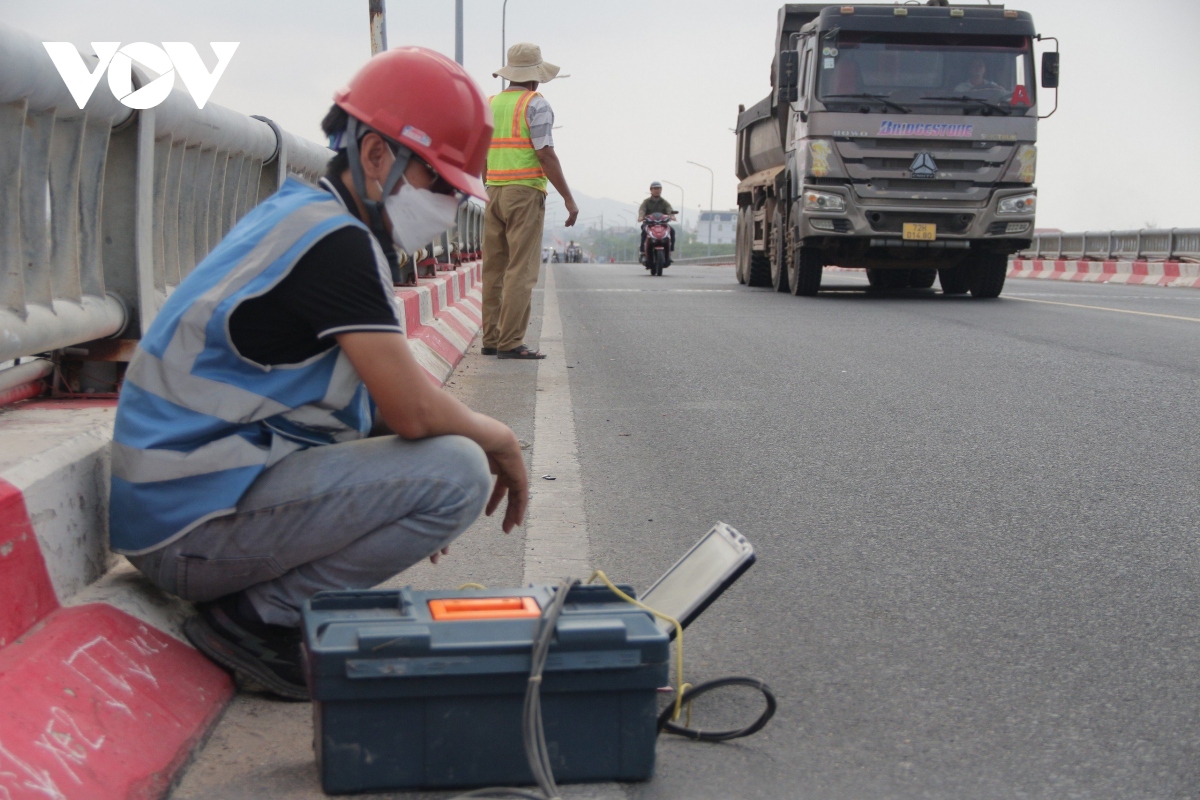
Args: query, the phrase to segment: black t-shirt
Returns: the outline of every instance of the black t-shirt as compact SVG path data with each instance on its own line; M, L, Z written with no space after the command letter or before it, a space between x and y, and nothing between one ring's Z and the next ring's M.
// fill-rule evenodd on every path
M333 231L316 242L299 260L288 275L264 295L243 301L229 318L230 335L234 346L243 357L264 365L278 365L299 363L324 351L332 345L331 336L352 331L403 331L391 302L391 286L383 280L376 262L369 233L357 227L348 226ZM344 186L335 178L331 182L345 200L349 199Z

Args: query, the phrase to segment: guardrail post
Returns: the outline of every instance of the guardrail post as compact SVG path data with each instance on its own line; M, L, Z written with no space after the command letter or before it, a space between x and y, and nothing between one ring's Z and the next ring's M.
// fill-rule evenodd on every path
M155 197L155 115L153 108L140 111L137 127L138 131L135 188L135 232L134 236L137 282L137 314L141 336L145 336L158 310L154 262L155 248L154 225Z

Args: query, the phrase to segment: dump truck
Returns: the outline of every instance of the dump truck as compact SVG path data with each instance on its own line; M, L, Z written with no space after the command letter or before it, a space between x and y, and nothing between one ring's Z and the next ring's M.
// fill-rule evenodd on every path
M1036 143L1039 112L1034 53L1035 41L1052 40L1054 49L1042 45L1041 88L1053 89L1053 108L1057 108L1058 40L1037 35L1031 15L999 5L945 5L946 0L930 0L928 5L859 5L787 4L779 10L769 96L751 107L739 106L736 163L738 202L736 273L740 283L810 296L819 292L824 267L864 268L872 288L930 288L938 280L944 293L996 298L1003 289L1009 255L1031 245L1036 207Z

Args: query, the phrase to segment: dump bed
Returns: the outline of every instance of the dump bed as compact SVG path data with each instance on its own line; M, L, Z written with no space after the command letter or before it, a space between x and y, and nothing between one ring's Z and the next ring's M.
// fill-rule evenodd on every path
M776 91L777 82L776 78L780 51L792 49L790 38L805 25L814 20L829 3L813 4L785 4L780 10L770 74L772 91L767 97L750 107L740 111L737 126L737 154L736 175L743 180L758 173L783 166L785 162L783 143L787 103L779 104Z

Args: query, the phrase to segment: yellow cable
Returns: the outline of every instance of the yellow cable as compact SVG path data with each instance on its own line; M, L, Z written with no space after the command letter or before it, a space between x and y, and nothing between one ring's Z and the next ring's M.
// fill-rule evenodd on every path
M469 589L473 589L486 590L487 587L478 583L470 582L461 585L457 587L457 590Z
M681 714L682 698L685 693L692 685L684 682L683 655L683 628L679 621L640 602L622 591L600 570L596 570L588 580L589 585L598 578L615 594L620 598L672 624L676 631L677 659L677 690L672 720L677 721ZM689 704L689 719L691 709Z

